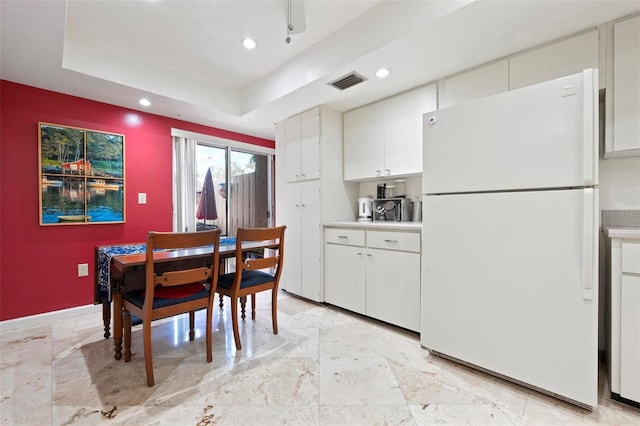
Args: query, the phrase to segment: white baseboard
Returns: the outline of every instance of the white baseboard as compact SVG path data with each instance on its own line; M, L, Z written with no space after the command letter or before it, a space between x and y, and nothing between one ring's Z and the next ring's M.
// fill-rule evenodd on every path
M20 328L29 327L49 323L53 321L62 320L88 314L102 312L102 304L95 305L88 305L65 309L13 319L0 322L0 333L4 333L10 331Z

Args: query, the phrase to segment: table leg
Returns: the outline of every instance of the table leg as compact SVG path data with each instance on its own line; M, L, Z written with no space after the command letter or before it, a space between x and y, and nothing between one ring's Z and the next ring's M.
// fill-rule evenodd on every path
M122 357L122 339L123 335L122 312L122 293L117 293L113 295L113 331L114 341L115 359L120 360Z
M111 311L111 305L107 298L103 298L102 301L103 320L104 330L104 338L109 338L111 334L110 333Z

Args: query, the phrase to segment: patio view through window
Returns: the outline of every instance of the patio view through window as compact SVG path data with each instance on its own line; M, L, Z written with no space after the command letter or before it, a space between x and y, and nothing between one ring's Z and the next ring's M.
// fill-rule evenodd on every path
M264 154L245 152L223 146L214 146L198 142L196 149L196 195L195 200L196 230L221 228L222 235L235 236L238 227L268 227L272 221L269 216L271 195L269 156Z

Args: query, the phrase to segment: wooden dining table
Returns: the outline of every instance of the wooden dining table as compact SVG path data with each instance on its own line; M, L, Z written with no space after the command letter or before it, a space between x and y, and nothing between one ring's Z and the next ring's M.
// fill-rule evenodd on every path
M109 329L111 320L111 305L113 305L113 331L115 358L119 360L122 356L123 319L122 314L122 295L127 292L144 289L146 285L146 257L143 244L137 244L136 248L139 253L112 256L109 261L109 279L110 291L108 295L96 296L96 302L103 304L103 321L105 329L105 338L110 337ZM160 251L154 253L154 263L156 263L156 271L160 273L183 268L192 268L206 265L211 260L213 252L213 246L178 250ZM244 242L241 249L243 253L250 252L258 252L264 249L277 247L277 241L266 241L264 242ZM236 256L236 243L219 245L221 265L220 272L223 273L225 261ZM98 268L98 255L100 250L106 247L118 247L116 246L97 246L96 251L96 268ZM100 288L96 277L96 289Z

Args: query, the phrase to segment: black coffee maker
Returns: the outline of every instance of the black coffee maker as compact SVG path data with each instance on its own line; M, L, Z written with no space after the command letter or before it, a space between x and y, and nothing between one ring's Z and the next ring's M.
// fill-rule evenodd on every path
M384 199L386 194L386 183L381 183L377 185L377 199Z

